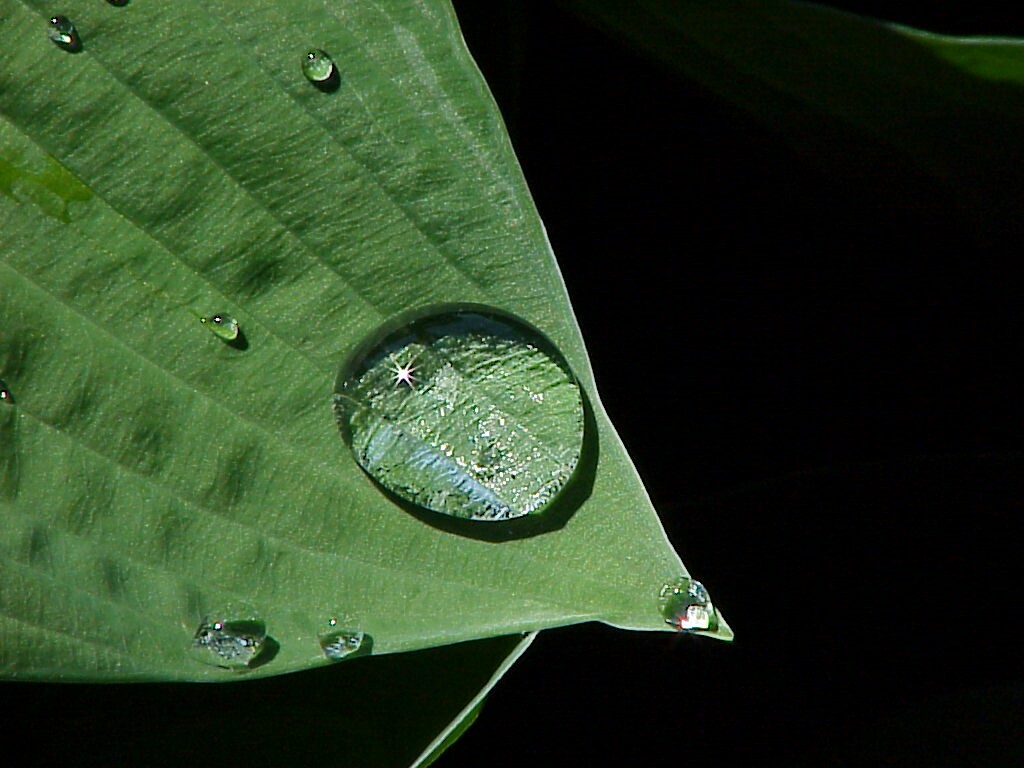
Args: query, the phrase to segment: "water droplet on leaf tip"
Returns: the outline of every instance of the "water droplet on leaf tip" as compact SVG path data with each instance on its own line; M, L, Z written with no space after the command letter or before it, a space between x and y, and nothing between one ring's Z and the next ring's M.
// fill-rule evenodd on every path
M193 656L204 663L230 669L242 669L251 667L268 646L268 639L264 622L256 619L228 620L207 618L201 622L192 640L192 649Z
M659 593L659 603L664 620L681 631L715 631L718 626L717 613L711 601L708 591L700 582L686 577L680 578L665 584Z
M580 386L557 350L532 327L504 313L475 305L426 310L396 319L369 337L343 366L336 383L334 399L336 420L357 462L372 479L398 497L421 508L471 520L501 521L542 512L556 499L572 477L582 451L584 412ZM545 390L549 396L537 401L530 393Z
M320 49L311 49L306 54L302 63L302 70L305 77L314 84L322 84L326 83L336 76L335 64L329 55Z
M61 15L57 15L49 18L49 37L54 43L65 50L74 52L81 48L81 43L76 29L74 25L66 16Z
M239 338L240 328L238 321L228 315L216 314L208 317L200 317L200 322L204 324L214 335L223 340L229 342L235 341Z

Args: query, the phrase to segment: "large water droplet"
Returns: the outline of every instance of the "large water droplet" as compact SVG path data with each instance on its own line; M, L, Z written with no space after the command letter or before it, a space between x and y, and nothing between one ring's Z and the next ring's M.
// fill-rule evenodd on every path
M328 623L329 629L319 636L320 647L327 658L334 661L342 660L359 652L362 648L367 637L364 632L356 629L340 627L337 619L331 619Z
M306 78L314 84L321 84L326 83L336 76L336 70L334 62L328 54L321 50L314 49L307 52L302 63L302 71Z
M569 482L581 454L584 429L584 409L580 386L559 353L538 331L503 313L474 306L418 315L410 320L390 324L372 337L341 370L335 390L335 412L344 437L361 467L384 488L414 505L456 517L477 520L505 520L543 511Z
M200 322L204 324L214 335L227 342L231 342L236 341L239 337L240 331L240 327L237 321L231 316L220 314L216 314L208 317L200 317Z
M81 42L74 24L66 16L59 15L49 18L49 37L54 43L65 50L73 52L78 51L81 47Z
M662 586L659 598L659 603L665 622L683 631L715 631L718 626L717 614L706 588L698 581L683 577Z
M14 400L12 392L4 381L0 378L0 403L5 404L13 404Z
M199 660L212 665L232 669L243 669L252 666L269 645L265 624L261 621L254 619L235 620L213 619L204 619L195 634L192 643L193 655Z

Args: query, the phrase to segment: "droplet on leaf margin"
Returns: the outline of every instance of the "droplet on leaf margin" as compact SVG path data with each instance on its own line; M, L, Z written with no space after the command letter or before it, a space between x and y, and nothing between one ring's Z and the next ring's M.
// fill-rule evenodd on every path
M202 621L194 636L191 649L193 657L204 663L228 669L243 669L252 667L267 651L270 644L264 622L257 619L244 619L232 620L207 618Z
M584 404L579 384L556 348L540 332L506 313L475 306L426 310L398 319L373 334L342 368L335 386L335 416L359 466L374 480L397 497L416 506L455 517L483 521L500 521L543 512L568 484L579 461L584 437Z
M664 585L659 593L659 606L666 623L684 631L715 631L718 627L718 617L707 590L700 582L686 577L681 577Z
M368 637L365 633L357 629L340 627L337 619L332 618L328 622L328 630L320 634L318 639L322 651L327 658L333 661L339 661L358 653L362 650Z

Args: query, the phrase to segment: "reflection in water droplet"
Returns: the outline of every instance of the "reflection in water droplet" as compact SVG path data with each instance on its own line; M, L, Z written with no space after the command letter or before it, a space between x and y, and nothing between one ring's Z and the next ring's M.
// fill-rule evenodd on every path
M715 631L718 626L717 614L706 588L698 581L683 577L662 586L659 598L659 603L663 617L667 623L681 630L690 631Z
M422 314L405 322L391 324L370 338L342 369L335 390L335 414L344 437L361 467L378 483L406 502L448 515L476 520L503 520L542 512L559 494L573 474L583 446L584 410L580 387L558 351L538 331L507 315L476 306Z
M220 314L216 314L209 317L200 317L200 322L204 324L210 331L223 340L229 342L237 340L240 332L240 328L238 322L232 317Z
M73 23L66 16L58 15L50 18L49 22L50 26L49 35L50 39L57 45L62 48L69 51L77 51L81 46L77 31Z
M337 619L332 618L328 623L330 629L319 636L320 647L327 658L334 661L341 660L358 652L362 648L366 635L360 630L339 628Z
M13 395L5 382L0 378L0 403L7 404L13 404L14 400Z
M268 639L265 624L261 621L254 619L236 620L232 621L219 619L215 620L205 619L200 625L194 636L192 643L193 656L205 663L231 669L242 669L251 666L263 650Z
M306 54L302 63L302 69L303 73L307 79L314 83L323 83L331 79L335 72L335 66L333 61L330 56L321 50L310 50Z

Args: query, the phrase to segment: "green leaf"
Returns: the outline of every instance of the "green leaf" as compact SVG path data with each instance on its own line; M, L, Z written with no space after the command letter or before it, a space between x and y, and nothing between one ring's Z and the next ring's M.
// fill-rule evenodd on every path
M323 3L304 0L248 3L243 14L227 2L128 3L124 8L82 0L61 7L81 35L81 51L72 54L46 39L49 8L38 2L0 1L0 37L11 42L0 75L0 373L15 398L0 405L0 674L10 678L64 680L225 680L276 674L328 663L317 642L329 618L367 633L374 653L392 653L591 620L638 629L667 629L656 605L660 585L684 572L598 399L586 354L546 238L498 115L445 2ZM583 451L574 483L551 509L522 526L441 520L400 507L358 468L330 413L335 377L351 352L389 318L420 307L469 301L518 315L551 339L580 381L589 407ZM203 617L265 621L269 647L244 674L196 663L188 649ZM313 47L331 55L340 75L337 89L317 88L303 77L301 63ZM239 321L242 335L227 344L196 319L219 314Z
M1024 156L1019 137L1024 126L1024 104L1019 91L1024 82L1024 46L1019 39L944 36L811 5L781 1L725 0L713 3L641 0L628 6L609 0L563 0L567 7L751 113L807 157L827 171L871 187L889 202L919 207L937 203L971 230L979 242L1000 242L1020 232L1019 212L1024 196L1015 178Z

